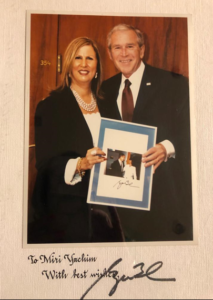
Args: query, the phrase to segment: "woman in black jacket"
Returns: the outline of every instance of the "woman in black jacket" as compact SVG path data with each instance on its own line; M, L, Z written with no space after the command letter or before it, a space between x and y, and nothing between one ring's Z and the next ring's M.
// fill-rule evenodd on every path
M91 167L106 160L104 151L96 147L100 122L100 114L98 106L99 92L101 81L102 70L99 52L95 43L90 38L77 38L69 44L65 53L62 76L63 80L62 85L50 94L48 98L38 104L35 117L36 166L38 170L38 174L34 191L33 199L36 221L28 231L28 243L76 243L122 241L123 239L116 209L110 208L111 222L104 212L94 210L86 203Z

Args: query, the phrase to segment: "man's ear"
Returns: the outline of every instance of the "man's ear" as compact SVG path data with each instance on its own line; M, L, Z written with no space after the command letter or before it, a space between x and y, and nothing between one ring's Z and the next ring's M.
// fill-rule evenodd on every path
M144 58L145 50L145 45L143 45L140 50L140 58L143 59Z
M111 49L108 48L107 51L108 49L108 54L110 59L113 60L112 56Z

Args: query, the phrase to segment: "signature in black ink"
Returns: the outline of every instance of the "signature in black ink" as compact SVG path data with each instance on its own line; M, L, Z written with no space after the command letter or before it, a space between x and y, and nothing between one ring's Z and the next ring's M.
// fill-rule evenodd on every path
M109 268L109 269L104 272L88 289L83 295L80 299L84 299L87 295L94 287L97 283L101 281L104 277L108 277L114 279L115 283L109 293L109 297L113 296L116 291L118 287L118 286L121 282L132 281L135 279L139 279L146 278L152 281L163 282L176 282L176 279L174 278L162 279L164 278L153 278L152 275L158 272L163 266L163 262L157 262L152 265L145 271L144 270L145 264L143 263L138 264L133 267L133 269L140 269L139 273L131 277L125 275L121 276L120 276L118 271L113 269L122 262L122 259L119 259L113 263Z
M112 187L116 187L117 185L117 189L119 189L124 185L128 186L132 188L140 188L137 186L133 186L133 182L129 181L130 180L122 179L124 180L120 180Z

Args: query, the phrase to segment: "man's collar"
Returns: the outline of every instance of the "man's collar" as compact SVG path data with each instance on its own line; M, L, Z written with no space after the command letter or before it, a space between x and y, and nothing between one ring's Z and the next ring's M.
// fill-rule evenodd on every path
M145 65L142 60L141 63L138 69L128 78L131 83L137 82L137 81L141 82L141 79L143 75L145 69ZM124 83L127 78L122 74L122 84L124 84Z

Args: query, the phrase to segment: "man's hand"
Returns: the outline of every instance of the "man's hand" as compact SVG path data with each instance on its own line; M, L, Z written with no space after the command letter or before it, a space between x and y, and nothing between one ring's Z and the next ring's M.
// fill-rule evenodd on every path
M144 153L142 157L142 161L145 165L146 168L151 166L154 165L154 174L156 170L159 166L160 166L162 162L164 162L167 156L167 152L165 148L162 144L157 144L156 146L150 149L145 153Z

